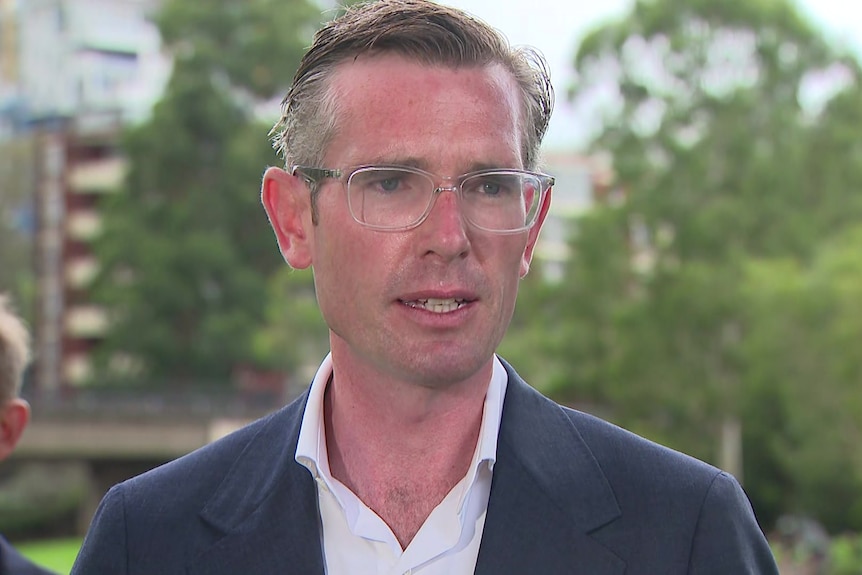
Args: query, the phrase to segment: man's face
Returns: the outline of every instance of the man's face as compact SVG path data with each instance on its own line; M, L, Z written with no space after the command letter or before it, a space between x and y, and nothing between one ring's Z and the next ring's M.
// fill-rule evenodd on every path
M311 225L310 204L302 203L304 236L301 240L313 267L319 305L331 332L331 344L336 370L378 378L391 378L437 388L478 377L489 377L492 355L505 333L513 312L520 278L526 271L547 203L532 230L507 236L474 229L463 219L456 194L445 192L438 195L427 219L415 229L397 232L377 231L363 227L350 216L344 184L323 179L317 201L318 225ZM337 131L327 151L323 167L343 169L368 164L412 165L446 178L483 168L521 168L520 92L510 74L498 66L455 69L421 64L393 55L363 57L343 64L332 79L338 105Z

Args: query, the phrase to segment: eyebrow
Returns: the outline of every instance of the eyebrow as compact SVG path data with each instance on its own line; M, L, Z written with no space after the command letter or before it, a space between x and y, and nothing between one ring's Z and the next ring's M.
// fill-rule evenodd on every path
M420 158L410 156L401 158L389 159L378 158L373 161L367 163L364 165L377 165L402 166L421 169L422 171L433 172L429 169L428 162ZM470 164L469 168L461 173L470 173L485 170L496 170L521 169L514 166L502 165L496 163L482 162L475 162Z
M403 158L399 158L377 162L386 165L392 165L416 168L428 171L428 163L420 158L412 157L407 157Z

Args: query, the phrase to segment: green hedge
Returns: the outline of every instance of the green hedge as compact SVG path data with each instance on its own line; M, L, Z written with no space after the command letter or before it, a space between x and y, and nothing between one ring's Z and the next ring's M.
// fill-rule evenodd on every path
M56 531L56 526L73 518L84 501L87 493L88 478L85 469L81 466L73 464L52 464L22 463L5 470L3 479L0 483L0 532L10 538L22 537L37 533L52 533Z

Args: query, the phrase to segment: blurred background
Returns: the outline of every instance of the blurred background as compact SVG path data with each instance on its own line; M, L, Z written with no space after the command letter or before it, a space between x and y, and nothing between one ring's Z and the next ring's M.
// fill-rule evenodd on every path
M482 0L449 0L503 30L514 44L532 44L548 55L558 101L541 169L558 177L551 209L508 336L499 350L530 383L561 402L591 412L730 471L743 483L786 574L862 574L862 7L852 3L776 0L616 0L596 5L558 0L498 3ZM0 291L9 292L33 329L36 355L23 387L35 414L16 454L0 467L0 531L37 561L66 573L99 499L112 484L195 449L284 404L303 391L329 344L308 274L284 266L258 199L264 167L277 164L267 136L302 52L320 23L338 13L334 3L310 0L0 0Z

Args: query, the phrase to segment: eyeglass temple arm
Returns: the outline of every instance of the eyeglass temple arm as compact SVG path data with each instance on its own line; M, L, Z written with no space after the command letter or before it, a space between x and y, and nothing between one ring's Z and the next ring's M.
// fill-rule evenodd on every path
M342 174L341 170L335 169L329 169L312 167L299 165L294 165L290 173L295 176L299 174L309 181L316 182L322 179L330 178L339 179Z

